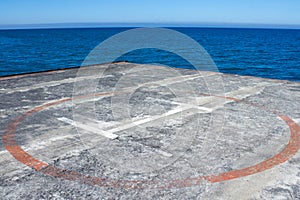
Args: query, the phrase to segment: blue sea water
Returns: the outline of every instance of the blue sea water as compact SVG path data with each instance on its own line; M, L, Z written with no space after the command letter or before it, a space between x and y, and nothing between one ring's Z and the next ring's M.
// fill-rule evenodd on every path
M204 28L172 28L189 36L199 42L208 52L215 62L220 72L227 73L262 77L295 81L300 81L300 30L268 29ZM94 48L101 42L113 35L129 29L130 28L78 28L76 29L47 29L15 30L0 30L0 76L25 73L80 66L87 55ZM124 60L137 63L159 63L173 67L192 68L188 62L176 55L165 51L154 49L145 49L143 50L136 50L122 56L117 60Z

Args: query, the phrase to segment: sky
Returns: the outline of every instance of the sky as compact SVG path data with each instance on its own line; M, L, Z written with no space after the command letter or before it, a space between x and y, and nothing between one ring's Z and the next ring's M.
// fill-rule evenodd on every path
M219 23L266 24L300 25L300 0L126 0L36 0L0 0L0 25L42 24L61 23L160 23L165 24L169 23L184 24Z

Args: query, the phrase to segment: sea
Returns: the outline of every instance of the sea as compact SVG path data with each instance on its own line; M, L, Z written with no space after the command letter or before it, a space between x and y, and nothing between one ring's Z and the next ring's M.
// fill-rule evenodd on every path
M225 73L294 81L300 82L300 30L294 29L266 29L236 28L185 28L170 28L185 34L198 42L211 56L220 72ZM84 60L95 47L105 40L118 33L131 29L132 28L82 28L38 29L0 30L0 76L4 76L44 71L81 66ZM157 49L143 49L130 52L119 57L114 61L125 61L137 63L157 63L178 68L193 68L189 62L177 55L169 52Z

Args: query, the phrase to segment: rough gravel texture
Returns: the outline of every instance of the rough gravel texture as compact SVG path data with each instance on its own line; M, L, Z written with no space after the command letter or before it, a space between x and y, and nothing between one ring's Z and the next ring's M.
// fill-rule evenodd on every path
M194 178L220 174L248 167L264 161L281 152L290 141L290 129L286 122L279 118L278 113L287 116L299 125L300 119L300 84L295 82L281 81L208 72L201 72L183 69L167 69L161 66L141 65L121 62L109 65L100 65L82 69L88 71L84 76L78 77L77 73L78 69L56 71L49 73L40 73L0 79L0 125L1 135L7 134L7 126L15 119L29 110L44 104L66 98L76 98L50 106L21 120L14 132L14 137L18 145L33 157L54 167L75 172L88 177L98 177L105 180L126 181L139 181L145 183L142 188L130 188L115 184L104 186L88 183L78 179L72 180L62 177L54 177L26 166L11 155L4 146L2 138L0 140L0 199L281 199L300 199L300 151L292 156L289 160L258 173L213 183L204 179L196 184L185 186L168 183ZM89 85L96 83L95 96L89 94ZM104 72L100 79L95 78L99 71ZM237 101L223 98L225 95L242 101ZM76 99L77 93L85 97Z

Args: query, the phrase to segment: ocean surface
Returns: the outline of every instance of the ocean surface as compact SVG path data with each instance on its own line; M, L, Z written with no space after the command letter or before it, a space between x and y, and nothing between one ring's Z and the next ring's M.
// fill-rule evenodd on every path
M220 72L269 78L296 81L300 81L300 30L268 29L209 28L173 28L173 29L186 34L201 44L211 56L215 62ZM78 28L74 29L47 29L15 30L0 30L0 76L42 71L80 66L90 51L103 41L113 35L129 29L130 28ZM159 63L173 67L186 68L192 67L188 62L180 57L169 52L155 49L135 50L116 59L119 61L124 60L137 63Z

